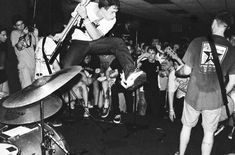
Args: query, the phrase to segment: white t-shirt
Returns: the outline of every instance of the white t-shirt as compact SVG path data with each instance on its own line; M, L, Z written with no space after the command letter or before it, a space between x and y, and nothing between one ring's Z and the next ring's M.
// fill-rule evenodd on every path
M94 2L90 2L86 7L87 11L88 18L89 18L91 22L94 22L98 24L98 25L97 29L105 35L106 34L111 30L116 22L116 18L115 18L112 20L107 20L104 18L100 20L98 20L99 18L96 13L97 13L98 9L99 11L98 3ZM92 41L92 39L87 32L86 30L84 34L84 32L77 28L74 31L73 35L72 33L72 40L79 40L88 41ZM99 22L96 22L97 21Z
M43 55L42 50L42 46L43 38L39 40L35 51L35 59L36 63L35 72L35 79L37 79L43 76L48 75L49 75L49 74ZM50 59L50 57L56 47L56 43L54 42L52 38L48 37L47 36L44 46L44 51L48 59ZM50 67L52 71L53 73L54 71L52 65L50 65Z

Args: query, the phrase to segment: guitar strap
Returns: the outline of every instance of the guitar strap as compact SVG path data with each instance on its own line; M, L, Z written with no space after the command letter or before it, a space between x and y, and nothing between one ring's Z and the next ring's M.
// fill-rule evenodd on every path
M209 36L208 37L208 41L210 45L213 58L213 60L216 70L219 82L221 89L221 91L223 102L226 108L226 112L229 119L230 114L228 106L228 102L226 93L225 86L223 79L224 79L223 76L221 66L219 61L217 52L214 41L211 35Z
M46 39L46 37L44 37L42 43L42 49L43 57L45 61L49 74L52 74L52 71L49 64L48 59L45 53L44 48L45 43Z

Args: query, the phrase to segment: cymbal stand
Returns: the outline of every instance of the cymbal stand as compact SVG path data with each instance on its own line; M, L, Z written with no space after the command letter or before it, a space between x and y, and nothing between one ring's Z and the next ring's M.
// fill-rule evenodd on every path
M46 138L48 138L53 141L65 154L65 155L69 155L70 154L66 148L65 148L59 143L58 142L53 136L54 133L53 133L49 131L49 133L48 131L45 135ZM54 149L52 148L48 149L52 151L52 153L54 153ZM50 142L51 145L51 141Z
M45 139L45 135L44 124L44 107L43 100L41 100L40 103L40 117L41 131L42 140L41 141L41 149L42 155L46 155Z

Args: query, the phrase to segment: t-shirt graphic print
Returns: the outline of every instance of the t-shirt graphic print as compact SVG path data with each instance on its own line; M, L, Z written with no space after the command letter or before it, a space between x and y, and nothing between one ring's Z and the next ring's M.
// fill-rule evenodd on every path
M213 62L213 56L211 50L210 44L207 42L202 42L201 56L200 63L200 71L203 73L212 73L216 72L215 66ZM226 54L228 50L228 47L222 45L216 44L216 48L218 55L219 61L222 62L225 57Z

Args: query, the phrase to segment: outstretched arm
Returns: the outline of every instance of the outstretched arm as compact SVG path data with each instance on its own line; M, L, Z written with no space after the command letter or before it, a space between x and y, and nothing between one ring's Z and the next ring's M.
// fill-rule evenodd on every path
M168 80L168 99L169 103L168 101L169 105L169 117L172 122L173 122L176 116L175 117L174 104L174 95L177 89L177 86L175 82L175 78L176 78L175 74L175 70L172 70L169 75Z

